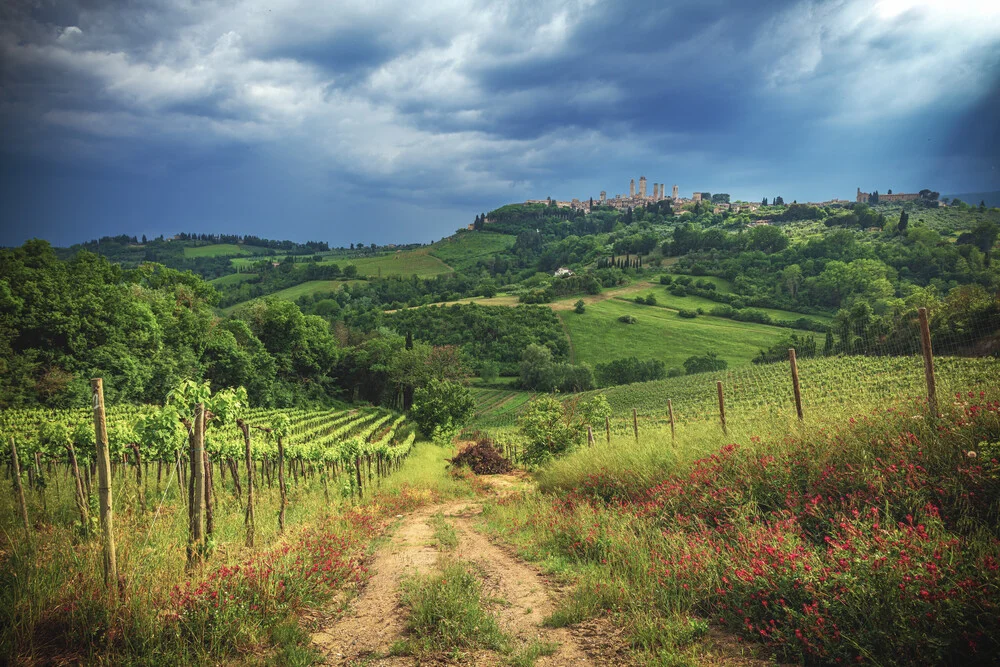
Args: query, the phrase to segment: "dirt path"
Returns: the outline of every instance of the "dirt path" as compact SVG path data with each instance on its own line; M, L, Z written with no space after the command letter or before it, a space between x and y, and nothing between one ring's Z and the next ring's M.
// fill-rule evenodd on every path
M491 542L473 528L474 519L482 510L482 502L473 500L447 502L421 508L403 517L387 544L378 551L370 567L371 576L360 594L349 606L344 616L314 635L312 640L330 665L415 665L418 661L409 657L385 657L393 643L404 637L405 611L399 607L400 581L404 576L433 571L442 558L451 557L475 563L483 575L485 596L504 600L508 603L497 611L501 628L525 643L535 640L556 643L559 647L555 654L540 658L536 663L539 667L598 664L591 660L568 629L542 628L541 623L555 608L551 586L539 572ZM450 552L439 552L435 542L430 520L439 512L454 527L459 539L458 546ZM470 657L466 664L488 665L501 664L499 656L485 652ZM515 487L521 482L512 476L496 476L494 487L499 489Z

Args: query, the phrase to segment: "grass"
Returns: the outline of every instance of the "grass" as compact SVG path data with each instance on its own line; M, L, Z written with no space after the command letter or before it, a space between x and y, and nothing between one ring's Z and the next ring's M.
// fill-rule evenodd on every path
M710 624L762 646L780 661L819 664L866 662L878 664L990 664L1000 646L994 624L1000 607L1000 544L997 534L1000 511L1000 398L994 381L975 382L943 408L941 421L913 417L927 410L922 401L902 399L889 403L872 394L867 405L831 408L804 425L775 420L749 424L724 436L709 424L691 425L673 443L667 430L645 432L639 443L619 435L610 444L577 450L538 473L542 493L506 497L485 505L485 529L516 547L521 555L574 583L572 593L547 623L565 626L593 616L609 616L625 633L640 661L650 664L719 663L706 636Z
M236 244L209 244L211 245L189 246L184 246L184 256L187 258L210 257L239 256L266 255L266 249Z
M445 551L453 550L458 544L458 538L457 533L454 528L446 521L441 513L439 513L432 517L431 524L435 540L439 549Z
M227 287L237 285L250 280L256 279L258 276L252 273L234 273L207 281L212 285L218 288Z
M434 652L451 652L481 648L506 653L511 652L511 639L500 629L495 615L487 610L479 576L471 563L454 561L445 565L439 573L413 577L403 581L401 603L408 611L407 630L411 636L392 650L396 654L424 654Z
M655 296L658 307L664 307L676 310L682 309L695 310L702 307L706 313L710 313L712 308L723 305L719 302L695 295L677 296L670 293L667 286L658 285L646 290L640 291L623 298L634 300L636 296L647 297L651 295ZM788 320L793 321L804 317L823 324L830 324L834 318L829 315L807 315L791 311L767 308L750 307L750 309L766 313L774 320Z
M459 232L432 245L430 251L432 255L440 259L455 270L460 271L473 267L481 260L487 259L512 247L515 241L516 237L512 235L478 231Z
M372 257L366 257L351 259L340 259L324 263L337 263L342 269L349 264L353 264L357 268L359 276L369 277L397 275L406 276L416 275L420 277L429 277L453 272L452 268L436 257L431 254L427 247L414 250L404 251Z
M659 359L670 368L681 368L688 357L713 352L733 366L747 365L760 349L769 347L780 339L790 334L792 330L771 326L702 316L692 319L681 318L672 310L612 300L590 304L583 315L570 312L558 313L568 330L577 363L588 363L592 365L621 358L637 355L644 359ZM618 318L625 315L637 317L638 323L629 325L618 322Z

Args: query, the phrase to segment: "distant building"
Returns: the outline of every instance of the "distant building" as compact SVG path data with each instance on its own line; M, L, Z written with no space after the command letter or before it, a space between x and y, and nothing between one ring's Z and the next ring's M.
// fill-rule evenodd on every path
M879 203L890 202L895 202L914 201L920 199L920 195L911 193L891 193L883 194L879 193L878 197ZM863 192L857 187L856 203L867 203L871 194Z
M554 277L561 278L568 277L574 275L573 271L566 267L559 267L554 273Z

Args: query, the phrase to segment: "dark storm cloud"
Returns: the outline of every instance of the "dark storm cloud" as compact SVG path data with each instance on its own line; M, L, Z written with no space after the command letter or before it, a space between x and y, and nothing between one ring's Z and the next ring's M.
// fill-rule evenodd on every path
M924 185L943 191L997 189L995 119L1000 12L989 3L945 8L915 0L820 2L608 2L537 0L530 2L348 2L317 5L300 0L232 0L226 3L18 0L0 6L0 120L5 128L0 193L10 205L0 242L15 243L34 233L64 242L141 227L147 233L199 228L345 241L361 210L375 242L440 237L478 212L515 199L625 192L629 178L645 173L651 181L754 198L777 194L801 200L850 195L856 185L873 189L890 179L897 190Z

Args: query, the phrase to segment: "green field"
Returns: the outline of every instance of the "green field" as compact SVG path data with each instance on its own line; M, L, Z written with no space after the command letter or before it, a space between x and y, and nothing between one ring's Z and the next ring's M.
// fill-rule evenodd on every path
M349 264L353 265L357 268L359 276L370 277L397 275L405 276L416 275L422 277L429 277L453 272L452 268L436 257L430 254L429 248L420 249L376 256L350 259L346 258L326 261L322 263L337 263L342 269Z
M319 280L315 281L307 281L273 293L261 298L275 298L288 301L295 301L304 296L322 292L334 292L342 289L345 285L365 282L357 280ZM249 302L241 302L223 309L222 313L229 314Z
M707 314L715 307L722 305L720 302L694 295L678 296L671 294L666 286L657 286L631 295L627 297L619 297L628 300L634 300L635 296L647 297L653 294L657 301L657 306L664 306L675 310L680 309L696 310L698 308L703 308ZM810 315L789 311L767 308L750 307L750 309L768 314L774 320L796 320L804 317L823 324L829 324L833 318L829 315Z
M184 255L186 258L209 257L238 256L243 255L262 255L266 254L266 249L262 248L237 244L210 244L212 245L194 246L184 246Z
M616 359L637 356L642 359L659 359L669 367L682 368L684 360L691 356L714 352L732 366L747 365L758 352L793 332L789 329L706 316L690 319L680 318L676 311L652 306L643 306L615 299L590 304L583 315L570 311L558 313L569 334L575 363L598 364ZM618 321L621 315L632 315L639 321L635 324L625 324Z
M513 246L516 238L511 235L477 231L466 231L441 240L431 247L430 253L440 259L453 268L460 271L475 266L478 261L488 258Z
M218 288L233 286L257 278L257 275L252 273L236 273L227 275L208 281L209 283Z

